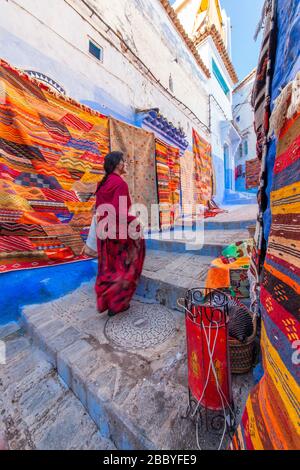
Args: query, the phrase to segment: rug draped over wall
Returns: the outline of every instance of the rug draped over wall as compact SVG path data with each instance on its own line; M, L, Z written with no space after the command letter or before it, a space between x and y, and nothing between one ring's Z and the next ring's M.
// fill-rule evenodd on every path
M195 164L194 157L193 153L189 151L185 151L184 155L180 159L181 180L182 200L182 207L183 213L188 215L194 212L192 208L195 203L194 186L193 181L194 183L193 177L195 170Z
M212 199L214 191L214 176L212 159L211 154L211 147L209 143L204 139L193 129L193 148L195 163L195 173L194 171L195 179L194 183L195 187L195 202L198 204L202 204L206 206Z
M39 84L10 66L5 61L0 61L1 92L0 113L0 272L51 265L81 259L80 253L90 225L96 185L103 177L103 159L109 148L108 118L67 98L53 93L45 86Z
M176 211L172 206L180 203L180 162L179 149L170 146L160 141L156 140L156 157L157 173L158 195L160 207L160 228L166 228L174 225L174 220L176 216Z
M128 174L126 178L133 203L143 204L147 208L150 222L152 204L157 204L157 187L156 178L155 155L155 143L154 134L139 128L134 127L114 119L110 119L110 141L111 151L122 151L127 159L128 167Z
M261 162L258 158L246 161L246 189L253 189L258 188L259 184L259 180L261 167Z

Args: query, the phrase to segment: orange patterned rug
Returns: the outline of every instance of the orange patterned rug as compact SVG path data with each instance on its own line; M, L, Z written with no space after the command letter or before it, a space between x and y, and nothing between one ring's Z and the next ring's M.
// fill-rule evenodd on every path
M108 118L68 98L54 93L44 85L39 84L0 59L0 76L4 93L0 103L0 272L44 266L84 259L80 254L87 235L92 215L95 187L103 175L103 158L109 150Z

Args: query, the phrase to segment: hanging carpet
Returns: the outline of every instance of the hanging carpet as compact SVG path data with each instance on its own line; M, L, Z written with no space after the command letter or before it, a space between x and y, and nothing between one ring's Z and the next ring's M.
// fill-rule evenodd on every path
M158 196L160 207L160 228L167 228L173 226L177 215L176 205L180 204L180 164L179 149L170 146L156 139L156 158L157 174Z
M103 178L103 159L109 148L108 118L70 99L52 92L47 86L40 84L12 67L4 61L0 59L0 76L2 84L3 98L0 103L0 272L51 265L83 259L80 255L91 219L96 185Z
M122 151L127 159L128 167L128 174L125 178L128 184L132 203L138 204L142 204L147 208L149 217L148 222L150 225L151 217L151 208L152 204L157 204L156 168L155 167L155 143L154 134L139 128L134 127L114 119L110 119L110 141L111 151Z
M271 203L272 221L264 267L260 297L262 320L262 330L261 341L264 375L255 387L247 401L241 424L233 440L232 447L244 449L287 450L295 450L300 448L300 379L299 356L300 332L300 186L300 107L299 92L300 88L298 83L298 91L290 104L293 108L292 112L286 107L284 114L286 119L279 133L275 163L272 178ZM282 106L283 102L279 100L277 105ZM279 111L275 106L274 113Z
M220 213L226 212L219 208L213 200L213 195L215 194L216 184L211 153L211 145L197 133L198 132L193 128L193 148L195 168L194 173L194 187L195 203L204 206L204 217L213 217Z
M258 158L246 161L246 189L253 189L258 188L259 184L259 180L261 167L261 162Z

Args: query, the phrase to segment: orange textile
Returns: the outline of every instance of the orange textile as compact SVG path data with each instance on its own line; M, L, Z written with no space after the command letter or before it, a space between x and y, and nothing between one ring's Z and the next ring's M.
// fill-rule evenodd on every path
M0 77L6 94L0 105L0 272L44 266L81 259L80 253L87 235L92 216L92 210L96 185L103 177L103 159L109 148L108 118L70 99L52 92L47 86L40 84L14 68L4 61L0 59ZM61 236L61 227L68 228L68 235ZM52 227L55 231L55 237L46 232ZM35 251L28 251L29 246L35 246ZM78 221L74 230L75 219Z

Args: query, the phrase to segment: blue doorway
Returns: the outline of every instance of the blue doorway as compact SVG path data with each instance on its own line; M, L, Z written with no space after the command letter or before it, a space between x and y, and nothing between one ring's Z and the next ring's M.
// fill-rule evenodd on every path
M224 165L225 185L225 190L231 190L233 186L232 183L232 172L230 168L229 148L227 144L225 144L224 147Z

